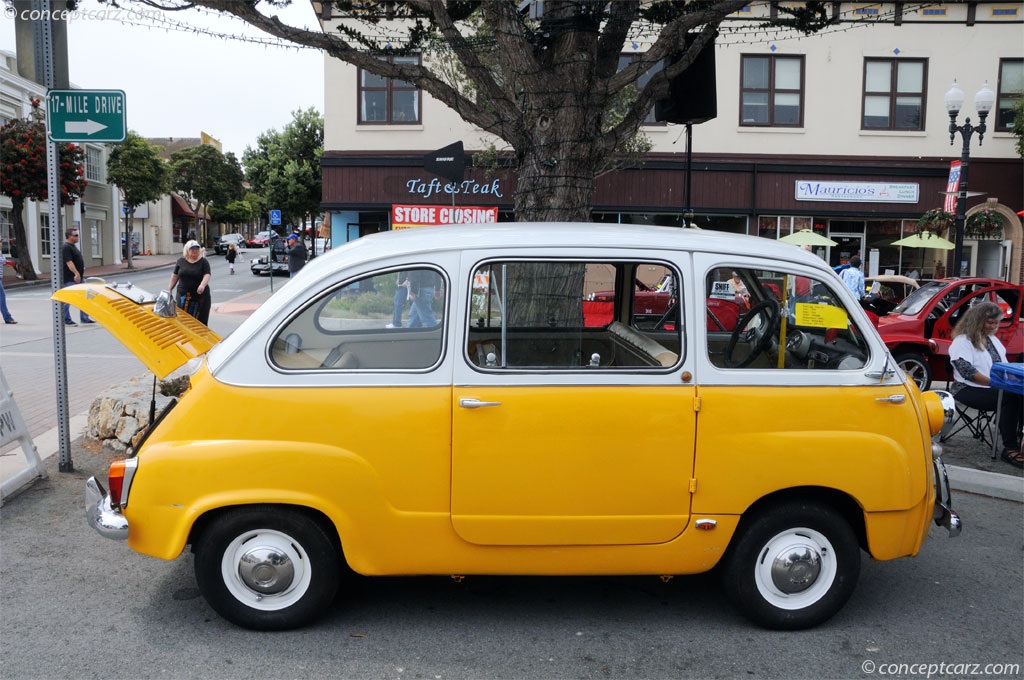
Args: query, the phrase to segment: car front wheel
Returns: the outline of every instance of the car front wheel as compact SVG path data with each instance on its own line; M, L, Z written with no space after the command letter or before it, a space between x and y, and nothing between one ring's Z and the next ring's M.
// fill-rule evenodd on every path
M741 529L726 557L723 574L726 592L735 605L751 620L768 628L790 630L809 628L824 622L840 610L852 593L859 576L861 558L858 542L849 524L831 508L819 505L791 503L772 507Z
M915 352L904 352L895 356L894 359L900 367L917 385L922 392L927 391L930 387L932 380L930 367L926 358L920 354Z
M276 506L254 506L233 510L215 519L196 541L195 573L199 589L211 607L226 619L242 627L257 630L284 630L299 627L320 616L331 603L337 591L341 573L341 561L338 551L322 526L301 512Z

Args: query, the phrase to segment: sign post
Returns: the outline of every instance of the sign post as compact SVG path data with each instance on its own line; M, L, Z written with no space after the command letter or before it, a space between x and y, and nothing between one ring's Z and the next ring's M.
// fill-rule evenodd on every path
M126 137L125 93L120 90L51 90L47 94L47 129L50 140L57 143L70 142L122 142Z

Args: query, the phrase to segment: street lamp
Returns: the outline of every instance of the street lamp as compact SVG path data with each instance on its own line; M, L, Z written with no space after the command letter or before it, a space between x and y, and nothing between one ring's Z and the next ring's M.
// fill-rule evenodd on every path
M956 208L953 277L963 276L961 265L963 253L963 241L966 217L966 206L968 182L968 169L970 154L970 141L973 134L977 131L981 147L986 127L986 119L995 102L995 94L986 82L975 96L975 105L979 118L979 125L973 126L968 116L963 125L957 125L956 120L967 96L954 79L952 87L945 93L944 99L950 119L949 129L951 146L954 142L956 132L960 133L963 142L961 158L959 188Z

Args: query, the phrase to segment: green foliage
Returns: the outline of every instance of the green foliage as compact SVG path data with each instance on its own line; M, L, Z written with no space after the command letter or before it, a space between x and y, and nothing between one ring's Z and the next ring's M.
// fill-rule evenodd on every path
M198 234L199 218L202 210L214 204L225 206L243 195L242 181L243 175L238 161L232 153L225 155L211 145L200 145L181 150L172 154L170 161L170 185L173 190L188 201L196 216L196 225Z
M954 214L947 212L940 208L936 208L926 212L918 219L919 232L931 232L941 236L952 226L956 219Z
M47 162L47 144L43 110L40 99L32 98L30 119L12 119L0 128L0 193L11 198L13 237L19 245L29 243L23 219L23 211L26 200L46 201L49 197ZM60 186L60 205L70 205L83 195L87 185L84 175L84 149L74 144L58 144L58 179ZM37 279L29 248L19 247L17 257L18 267L27 281Z
M323 119L315 109L293 111L293 118L282 131L270 130L258 136L256 148L247 147L243 154L246 176L255 193L260 196L267 209L280 209L288 224L299 225L306 216L319 213L322 190L320 161L323 151Z
M165 163L160 157L160 149L130 130L125 140L112 148L107 161L107 178L110 183L116 184L123 196L124 203L132 209L139 205L158 200L167 190L168 169Z

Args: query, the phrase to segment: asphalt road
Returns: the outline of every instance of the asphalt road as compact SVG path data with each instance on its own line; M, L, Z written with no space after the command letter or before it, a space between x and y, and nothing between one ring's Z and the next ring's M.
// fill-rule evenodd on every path
M936 527L918 558L876 564L865 557L860 583L849 603L834 619L813 630L786 634L755 628L731 609L713 576L678 577L665 584L655 577L605 578L467 578L462 584L442 577L357 579L320 623L299 631L258 634L235 627L218 617L197 593L189 552L168 563L135 554L123 543L98 537L84 523L83 484L88 475L105 473L108 458L76 449L76 472L60 475L49 460L50 475L0 508L0 626L2 678L421 678L439 680L466 678L862 678L878 675L926 677L927 665L915 674L887 664L936 664L930 677L1020 677L1024 662L1021 634L1024 611L1022 505L962 493L955 498L967 525L962 537L951 539Z

